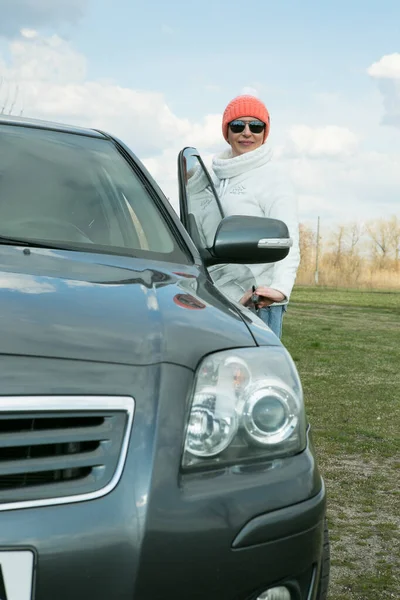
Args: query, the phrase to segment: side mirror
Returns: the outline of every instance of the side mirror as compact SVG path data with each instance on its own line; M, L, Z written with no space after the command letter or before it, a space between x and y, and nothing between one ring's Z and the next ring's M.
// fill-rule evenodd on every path
M277 219L238 215L226 217L221 221L216 233L213 246L209 251L214 264L225 262L241 264L249 264L278 262L287 256L293 243L285 223Z

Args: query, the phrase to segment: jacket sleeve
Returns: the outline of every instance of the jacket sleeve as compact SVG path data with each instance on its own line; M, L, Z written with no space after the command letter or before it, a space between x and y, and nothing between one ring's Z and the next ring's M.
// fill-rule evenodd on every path
M293 241L293 244L286 258L274 264L273 277L269 287L277 290L283 293L288 301L290 297L295 281L297 272L300 262L299 230L298 209L297 198L292 185L289 179L285 175L278 172L272 186L263 194L264 203L262 199L260 204L265 216L281 220L286 224L289 230L289 234Z

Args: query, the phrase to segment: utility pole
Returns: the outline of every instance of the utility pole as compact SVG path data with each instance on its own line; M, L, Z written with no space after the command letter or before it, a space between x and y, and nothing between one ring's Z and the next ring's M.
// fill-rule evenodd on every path
M317 228L316 249L316 258L315 279L315 284L318 285L319 281L319 253L320 233L320 218L318 215L317 224Z

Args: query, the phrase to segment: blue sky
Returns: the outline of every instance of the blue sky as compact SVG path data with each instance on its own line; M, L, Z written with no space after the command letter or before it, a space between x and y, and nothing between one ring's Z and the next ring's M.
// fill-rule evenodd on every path
M25 114L108 128L124 139L147 164L173 201L176 194L176 154L182 145L196 145L207 158L225 145L220 138L220 116L227 102L246 87L253 89L265 102L271 112L271 144L277 148L277 157L285 162L298 190L301 219L314 219L317 213L332 221L371 218L400 213L400 2L392 0L317 1L219 0L191 1L77 0L0 0L0 74L12 92L18 84L19 98ZM0 88L0 103L7 87Z
M191 91L193 83L218 85L224 88L226 97L236 93L238 88L260 82L284 92L312 92L315 88L329 92L336 92L338 88L350 95L371 91L371 86L365 75L366 68L380 56L398 50L400 31L400 4L396 1L336 1L329 4L318 1L289 1L249 0L245 3L238 0L204 0L197 2L154 0L150 2L133 0L97 0L88 3L87 12L77 28L68 30L79 50L89 57L91 65L90 76L116 78L130 86L165 91L173 102L182 90ZM220 109L217 98L214 110ZM214 99L209 100L213 111Z

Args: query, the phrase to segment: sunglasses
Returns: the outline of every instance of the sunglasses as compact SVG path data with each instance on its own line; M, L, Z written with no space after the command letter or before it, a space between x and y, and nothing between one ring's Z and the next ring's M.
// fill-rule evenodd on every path
M265 123L259 120L255 120L250 122L246 122L241 120L235 120L229 123L230 130L234 133L242 133L245 129L246 125L248 125L251 133L258 134L264 131L265 127Z

